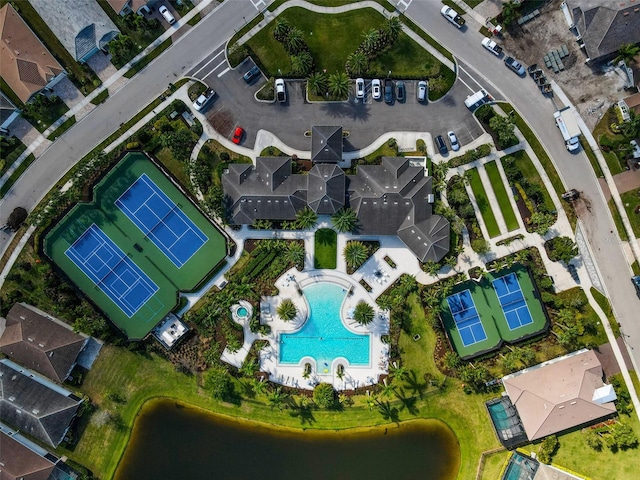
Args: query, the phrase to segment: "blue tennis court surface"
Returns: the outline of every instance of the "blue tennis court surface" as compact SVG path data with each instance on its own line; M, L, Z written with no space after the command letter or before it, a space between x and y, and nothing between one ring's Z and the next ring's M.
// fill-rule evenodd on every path
M83 271L128 317L132 317L160 288L134 263L123 252L97 225L93 224L65 251L65 255L73 261L79 269Z
M511 273L493 281L493 286L501 305L510 331L534 322L515 273Z
M478 314L474 301L469 290L466 290L447 297L447 301L464 346L466 347L487 339L487 336Z
M114 203L179 269L207 242L208 238L184 213L146 174L142 174Z

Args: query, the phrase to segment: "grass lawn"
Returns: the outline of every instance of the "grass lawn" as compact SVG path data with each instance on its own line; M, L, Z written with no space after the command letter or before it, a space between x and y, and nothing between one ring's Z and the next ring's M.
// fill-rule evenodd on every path
M58 97L56 97L55 101L51 104L47 106L43 106L39 108L29 108L23 113L23 117L34 127L41 133L42 133L53 123L66 113L69 109L67 105Z
M544 200L543 203L548 211L552 211L555 210L555 206L535 166L524 150L520 150L511 154L510 156L516 158L518 167L522 172L525 178L532 184L536 184L540 186L543 192L543 196Z
M315 240L314 267L320 269L335 269L337 264L337 234L333 229L324 228L316 231L314 236Z
M70 117L48 136L48 139L52 141L56 140L60 136L64 133L76 123L75 115Z
M628 241L628 236L624 227L621 216L617 208L613 199L610 199L607 203L609 208L615 225L621 240L624 241Z
M595 287L591 287L590 291L596 301L607 317L615 337L618 337L620 334L620 328L614 315L608 298L598 291Z
M108 89L105 89L97 95L96 96L92 101L91 99L91 103L95 105L98 105L102 103L109 97L109 93Z
M333 15L319 14L297 7L286 9L280 16L305 33L305 39L314 58L316 72L326 69L329 74L339 71L344 71L347 56L355 51L362 40L362 33L372 28L380 27L384 21L384 17L372 9L362 9ZM388 50L371 62L365 77L384 76L391 70L393 77L415 78L438 75L444 68L436 59L402 32L395 44ZM268 76L275 76L280 69L285 76L290 74L291 66L289 56L282 45L273 38L273 30L276 22L272 22L246 43L259 59Z
M484 468L482 472L482 475L479 480L493 480L501 478L502 469L504 468L505 464L511 456L512 452L507 450L503 450L498 452L486 455L485 458Z
M148 54L135 63L124 75L127 78L131 78L150 63L168 48L172 45L172 41L171 37L169 37Z
M33 161L35 161L35 156L31 153L13 173L2 187L0 187L0 198L2 198L10 189L17 180Z
M519 227L516 216L509 200L509 196L502 180L499 170L495 161L485 164L485 168L488 176L491 182L492 187L505 221L508 231L512 231L518 229Z
M492 238L499 235L500 231L496 220L478 172L476 168L467 171L469 172L470 179L469 183L477 202L480 212L482 216L489 235Z
M601 151L604 157L607 165L610 171L611 175L615 175L622 172L623 170L621 163L616 153L611 151L609 152Z
M221 175L224 169L226 169L229 163L252 163L250 158L236 153L228 149L215 140L208 140L198 154L198 160L207 162L211 170L213 183L217 185L221 185ZM229 161L225 161L220 157L225 153L229 155Z
M640 189L636 189L621 194L621 199L632 227L634 234L636 238L640 237Z
M190 191L192 190L191 183L187 170L186 165L182 162L174 158L169 148L163 147L162 149L155 153L155 155L160 161L178 180L186 189Z
M592 167L597 177L603 177L604 175L599 163L595 155L588 142L583 138L585 137L581 135L579 138L582 147L589 160Z

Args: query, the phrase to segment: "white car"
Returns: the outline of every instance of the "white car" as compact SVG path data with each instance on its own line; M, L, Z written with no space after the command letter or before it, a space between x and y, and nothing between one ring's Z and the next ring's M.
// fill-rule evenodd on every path
M176 21L175 17L173 15L167 8L164 4L159 7L159 12L170 25L175 23Z
M447 134L449 141L451 145L451 150L453 151L457 151L460 149L460 145L458 140L454 132L452 131L448 131Z
M382 92L381 82L380 79L373 79L371 83L371 87L372 95L373 99L378 100L381 98Z
M360 78L356 79L356 98L359 99L363 99L365 95L365 83L363 78Z
M286 100L286 92L285 81L280 78L275 80L275 84L277 100L283 104Z
M420 102L425 102L427 99L427 82L423 80L418 82L417 93L417 100Z

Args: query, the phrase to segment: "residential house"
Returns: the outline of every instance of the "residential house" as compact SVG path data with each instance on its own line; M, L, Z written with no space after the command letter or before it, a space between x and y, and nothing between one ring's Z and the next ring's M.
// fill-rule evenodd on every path
M45 453L43 456L41 449L33 448L33 449L22 443L15 437L0 430L0 479L5 480L49 480L55 468L55 462Z
M574 24L580 39L583 43L589 61L606 61L615 57L620 46L626 43L640 43L640 3L636 0L613 2L609 0L567 0L566 2Z
M342 161L343 145L343 138L342 127L334 126L313 126L311 134L312 143L311 156L311 160L315 163L338 163Z
M61 384L70 374L76 363L78 356L88 343L89 337L80 335L74 332L64 323L29 305L17 302L10 310L5 318L0 317L0 351L12 360Z
M11 124L15 119L19 117L20 111L16 107L4 94L0 92L0 134L9 135L9 128Z
M152 0L106 0L109 4L118 15L124 16L130 13L135 13L139 15L143 15L143 13L152 13L148 5Z
M620 110L622 117L624 121L629 121L631 118L630 112L633 111L636 116L640 116L640 93L635 93L635 94L628 96L623 99L619 101L617 105Z
M306 175L292 173L291 159L286 157L258 157L255 167L249 164L231 164L221 177L230 224L251 224L260 219L277 220L294 220L298 212L308 207L320 215L332 215L344 207L351 207L356 213L359 220L358 233L364 235L397 235L417 257L421 261L438 261L449 251L449 221L443 217L432 213L433 196L432 191L432 178L425 175L425 169L421 166L412 166L408 159L384 157L381 165L359 166L356 175L347 175L336 163L337 143L334 134L324 136L323 145L333 145L323 158L331 163L316 163Z
M2 359L0 363L0 421L18 430L22 433L33 437L55 448L62 442L77 412L82 400L67 390L49 381L43 377L16 364L7 359Z
M96 0L56 0L55 8L51 8L51 0L28 0L63 45L77 62L85 62L95 53L106 48L107 44L120 33L117 27L110 19Z
M11 4L7 3L0 11L0 66L1 64L0 75L20 100L25 104L44 89L51 88L66 75L63 68L19 15Z
M507 395L515 408L529 441L533 441L572 428L602 420L616 413L616 408L613 402L616 398L612 386L604 383L602 366L595 353L591 350L584 349L503 377L502 382Z

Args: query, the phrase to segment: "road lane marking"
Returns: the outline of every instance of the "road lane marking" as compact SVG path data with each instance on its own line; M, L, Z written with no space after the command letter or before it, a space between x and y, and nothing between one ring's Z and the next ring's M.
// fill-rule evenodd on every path
M259 0L255 2L252 0L252 3L255 8L259 11L261 11L261 8L258 6L260 5L264 6L262 8L266 7L264 0Z
M460 76L458 76L458 80L465 85L473 94L474 90L465 82L464 81Z
M219 68L227 63L226 59L225 59L217 65L209 70L206 74L202 76L203 79L208 77L218 70Z
M193 72L192 76L196 77L198 74L199 73L203 70L211 63L220 55L225 52L223 51L225 50L220 50L220 52L219 52L214 56L205 64L199 69L197 71ZM221 62L224 63L224 62L225 61Z
M218 79L219 78L225 74L232 69L229 67L227 68L217 75Z

